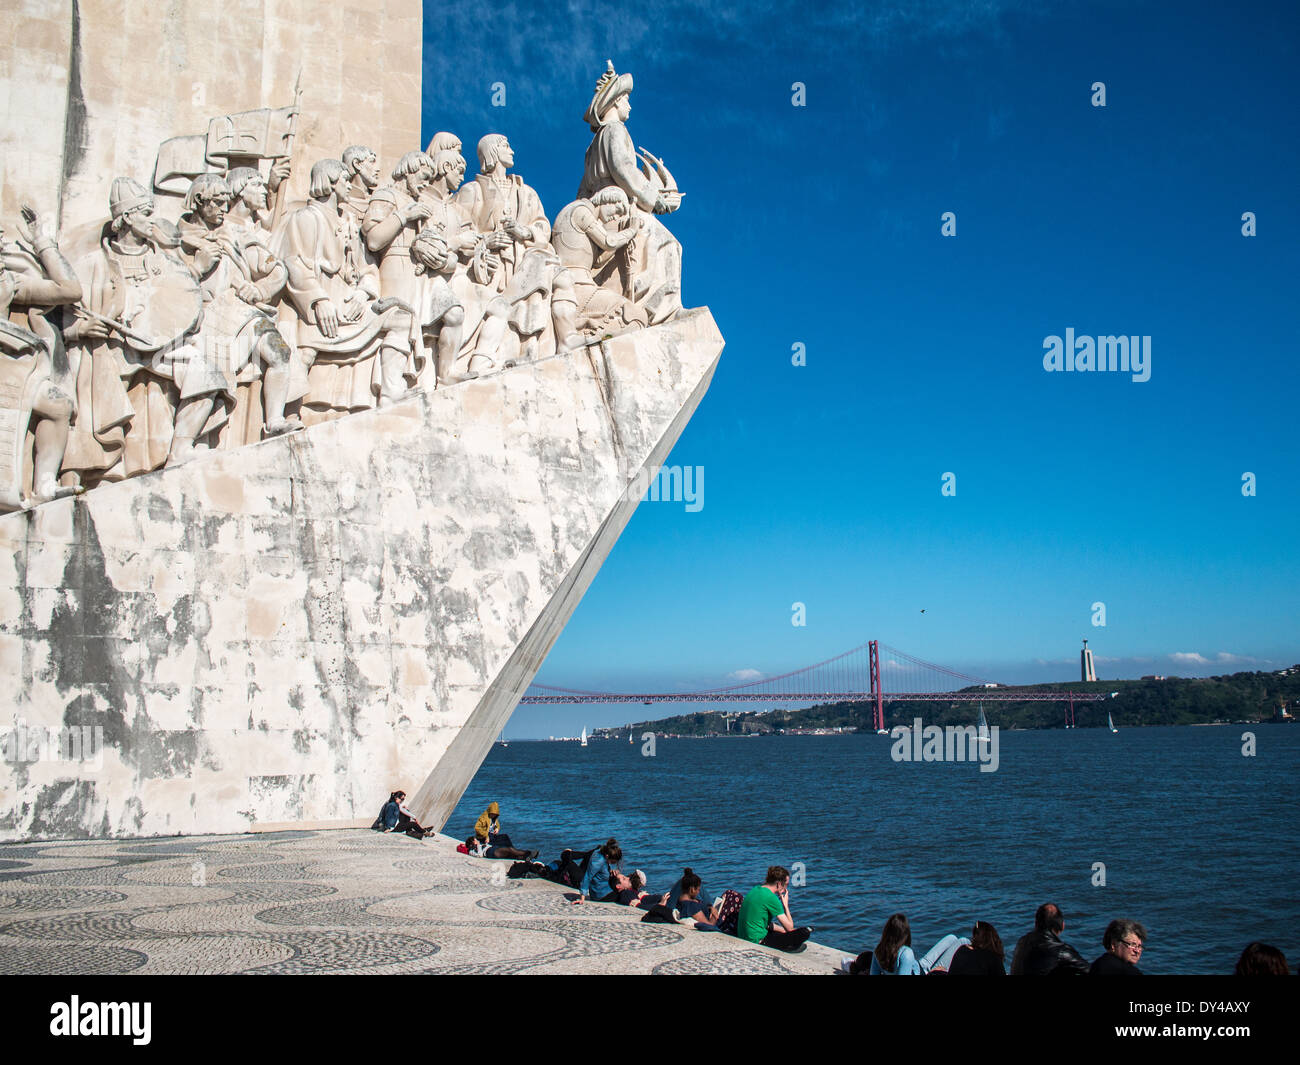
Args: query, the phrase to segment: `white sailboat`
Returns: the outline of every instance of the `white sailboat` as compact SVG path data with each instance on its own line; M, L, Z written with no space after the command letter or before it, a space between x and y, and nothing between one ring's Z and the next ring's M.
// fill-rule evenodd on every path
M980 743L990 743L989 727L985 713L981 701L980 705L976 741Z
M581 735L580 740L580 746L584 747L588 747L588 742L586 730L584 725Z
M1111 733L1117 733L1118 729L1114 725L1112 715L1108 712L1108 727Z

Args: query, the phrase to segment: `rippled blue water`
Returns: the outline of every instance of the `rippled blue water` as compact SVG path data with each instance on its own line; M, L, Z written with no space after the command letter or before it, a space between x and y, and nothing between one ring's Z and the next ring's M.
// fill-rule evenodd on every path
M624 849L624 868L645 870L652 890L666 888L686 864L702 875L707 892L753 887L770 864L804 863L807 885L791 890L795 921L814 924L816 940L855 953L874 945L890 913L906 912L920 951L947 932L968 935L976 918L995 924L1009 953L1042 901L1056 901L1067 915L1065 937L1090 961L1102 952L1101 936L1109 919L1124 916L1144 922L1150 937L1141 968L1150 973L1230 972L1244 944L1261 938L1300 962L1300 837L1294 797L1300 763L1300 725L1235 726L1002 732L999 770L983 774L971 763L897 763L890 758L892 739L869 736L657 740L655 757L642 757L640 742L594 741L585 749L575 743L515 741L493 749L443 831L464 837L488 801L502 803L504 827L518 845L540 848L547 859L566 846L587 848L615 835ZM1242 756L1242 733L1256 735L1257 755ZM1096 862L1105 863L1106 886L1092 886Z

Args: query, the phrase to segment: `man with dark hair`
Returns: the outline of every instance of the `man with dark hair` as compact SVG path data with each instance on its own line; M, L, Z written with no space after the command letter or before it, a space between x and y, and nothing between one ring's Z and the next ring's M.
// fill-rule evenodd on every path
M1060 935L1065 925L1063 913L1055 904L1045 903L1036 910L1034 931L1021 938L1014 952L1011 971L1011 975L1049 975L1086 974L1089 970L1088 964L1073 947L1061 940Z
M796 928L789 909L788 893L790 873L783 866L769 867L764 885L757 886L746 895L741 906L738 918L737 934L740 938L791 953L803 951L812 932L812 927Z
M1090 966L1090 975L1143 975L1136 963L1141 959L1144 942L1147 937L1146 929L1138 922L1126 919L1117 919L1110 922L1103 936L1103 944L1107 951Z

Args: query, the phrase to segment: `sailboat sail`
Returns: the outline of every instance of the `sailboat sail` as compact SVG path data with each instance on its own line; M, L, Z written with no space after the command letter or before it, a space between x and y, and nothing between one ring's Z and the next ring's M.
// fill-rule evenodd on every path
M1109 730L1113 733L1117 733L1118 729L1114 726L1112 714L1108 713L1108 726Z
M580 743L581 746L586 747L588 743L586 730L584 725L581 736Z
M986 743L990 741L989 732L989 727L986 716L981 703L980 705L977 729L977 741L981 743Z

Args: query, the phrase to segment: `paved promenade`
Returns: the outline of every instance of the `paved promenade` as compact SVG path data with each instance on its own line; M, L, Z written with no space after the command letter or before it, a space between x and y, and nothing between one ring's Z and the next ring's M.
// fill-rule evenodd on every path
M420 840L357 829L143 840L94 841L0 846L0 974L380 973L831 974L841 954L813 943L803 954L787 955L722 935L679 926L642 924L639 912L607 905L571 906L564 888L544 881L503 879L508 864L457 855L455 841L443 836Z

